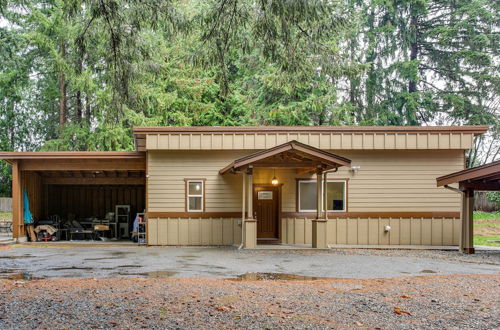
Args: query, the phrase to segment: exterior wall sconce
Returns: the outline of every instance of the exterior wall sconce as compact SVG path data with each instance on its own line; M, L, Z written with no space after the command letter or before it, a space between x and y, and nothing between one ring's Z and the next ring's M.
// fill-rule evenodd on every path
M354 173L356 173L360 170L361 166L357 165L352 165L354 166L351 166L350 170Z

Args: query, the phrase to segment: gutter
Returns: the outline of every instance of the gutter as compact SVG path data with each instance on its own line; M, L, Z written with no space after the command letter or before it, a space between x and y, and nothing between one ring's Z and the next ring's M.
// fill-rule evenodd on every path
M323 172L323 200L324 216L325 220L327 220L327 213L328 215L327 205L325 205L327 197L327 191L326 187L327 183L327 174L330 173L334 173L338 171L338 167L334 167L336 168L324 171Z
M447 185L442 186L444 187L444 188L457 193L463 194L464 192L462 190L452 187L451 187Z
M236 171L233 173L238 174L242 174L243 181L242 184L243 188L242 195L242 220L241 225L242 229L241 234L242 232L241 243L237 249L240 250L243 248L244 242L244 235L245 237L244 228L245 228L244 223L245 219L246 205L245 206L246 200L246 183L245 172L243 171Z

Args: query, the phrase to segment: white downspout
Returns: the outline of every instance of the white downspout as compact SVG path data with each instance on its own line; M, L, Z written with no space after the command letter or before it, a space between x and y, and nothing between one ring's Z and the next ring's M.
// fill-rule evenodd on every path
M243 188L242 195L242 206L241 229L242 227L241 236L241 243L238 248L238 250L242 249L244 244L244 240L245 234L244 229L245 231L244 220L245 222L246 204L246 177L245 172L240 171L235 173L241 173L242 175L242 190Z

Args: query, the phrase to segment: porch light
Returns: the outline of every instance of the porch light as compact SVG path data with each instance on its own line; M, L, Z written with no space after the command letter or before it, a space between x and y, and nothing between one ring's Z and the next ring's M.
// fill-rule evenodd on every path
M274 173L273 177L271 181L272 185L277 185L278 183L278 179L277 179L275 174L275 170L274 169Z
M278 183L278 179L274 176L272 179L271 183L273 184L271 185L277 185Z

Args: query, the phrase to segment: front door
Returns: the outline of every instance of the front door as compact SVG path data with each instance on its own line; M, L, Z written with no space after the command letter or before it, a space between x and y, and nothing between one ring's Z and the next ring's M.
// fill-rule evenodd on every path
M257 222L257 239L261 241L269 240L276 241L279 239L279 216L280 212L279 207L279 188L275 186L261 186L258 185L254 186L253 207Z

